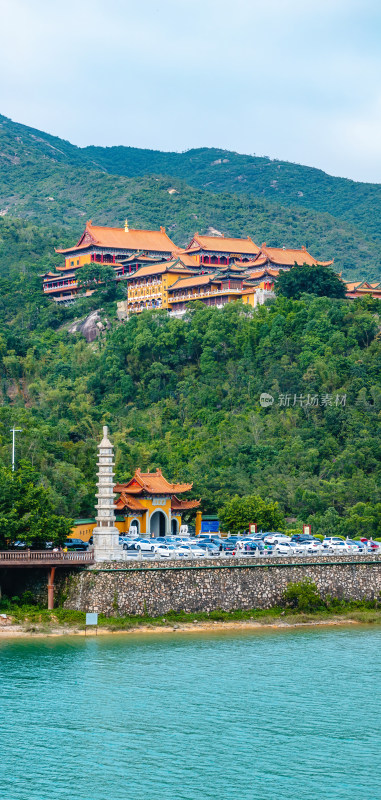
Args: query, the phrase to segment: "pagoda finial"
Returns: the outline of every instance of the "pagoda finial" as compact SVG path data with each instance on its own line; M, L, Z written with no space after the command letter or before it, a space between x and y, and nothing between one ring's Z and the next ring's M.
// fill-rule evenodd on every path
M108 426L103 426L103 435L104 437L108 437Z
M124 231L127 232L129 232L128 220L126 218L125 220L124 227Z

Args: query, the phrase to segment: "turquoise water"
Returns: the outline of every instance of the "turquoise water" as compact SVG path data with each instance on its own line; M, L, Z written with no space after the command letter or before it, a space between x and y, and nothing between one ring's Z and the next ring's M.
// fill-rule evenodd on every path
M205 800L379 800L381 796L380 756L381 740L379 717L381 631L377 629L331 628L239 633L147 635L9 641L0 643L0 800Z

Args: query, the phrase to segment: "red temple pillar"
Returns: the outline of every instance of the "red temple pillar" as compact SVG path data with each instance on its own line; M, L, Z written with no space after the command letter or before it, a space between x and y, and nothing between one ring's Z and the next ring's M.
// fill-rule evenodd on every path
M113 261L112 262L113 264L117 263L115 261L115 253L112 257Z
M101 263L104 263L104 256L102 252L101 257Z

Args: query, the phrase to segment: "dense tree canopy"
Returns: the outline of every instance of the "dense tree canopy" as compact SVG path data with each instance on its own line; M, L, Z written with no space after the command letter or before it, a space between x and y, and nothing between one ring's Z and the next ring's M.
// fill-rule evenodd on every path
M47 541L51 541L55 545L61 545L69 535L72 525L72 519L56 514L54 500L50 491L42 485L40 473L27 462L22 462L18 470L13 473L4 467L0 468L0 548L4 548L19 540L31 547L44 547Z
M320 297L343 298L345 297L346 288L344 283L334 272L330 267L312 266L304 264L300 266L296 266L288 271L281 271L276 283L276 292L279 294L289 298L298 299L305 293L313 294Z
M275 531L284 528L284 516L281 512L277 502L270 502L263 499L259 496L253 495L242 497L237 495L227 502L220 511L219 517L223 530L233 533L248 531L250 524L257 523L257 530L270 531Z

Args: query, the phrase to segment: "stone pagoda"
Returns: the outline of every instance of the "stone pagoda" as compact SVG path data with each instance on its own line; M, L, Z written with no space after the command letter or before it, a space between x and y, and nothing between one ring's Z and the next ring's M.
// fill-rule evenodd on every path
M98 481L97 485L98 491L96 495L98 501L96 506L97 512L96 520L97 524L93 531L94 551L95 562L118 560L123 559L123 551L119 543L119 532L115 525L114 500L114 474L113 470L114 464L113 447L108 437L108 427L103 426L103 439L98 446Z

